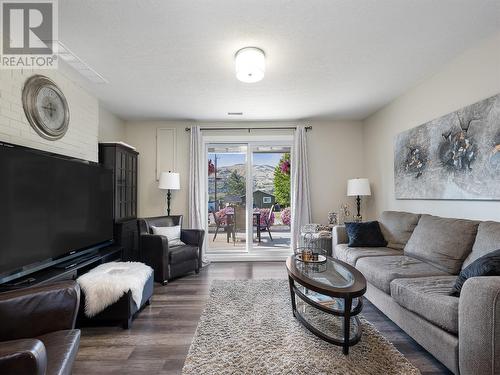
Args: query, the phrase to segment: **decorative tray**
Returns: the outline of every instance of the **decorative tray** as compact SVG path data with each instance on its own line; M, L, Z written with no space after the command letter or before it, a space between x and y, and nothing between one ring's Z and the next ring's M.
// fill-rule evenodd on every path
M302 254L297 254L296 257L297 260L306 263L314 263L316 264L321 263L325 263L327 259L326 256L322 255L318 255L316 260L305 260L303 259Z

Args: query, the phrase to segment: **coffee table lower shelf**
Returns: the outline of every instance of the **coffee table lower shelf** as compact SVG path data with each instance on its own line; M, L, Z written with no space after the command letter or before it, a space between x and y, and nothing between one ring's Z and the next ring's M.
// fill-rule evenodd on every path
M289 277L290 288L293 316L297 319L312 333L321 339L334 345L342 346L344 355L349 354L349 347L355 345L360 341L362 333L361 323L357 315L361 312L363 304L362 297L352 298L348 296L342 297L331 297L312 291L301 285L296 286L293 279Z

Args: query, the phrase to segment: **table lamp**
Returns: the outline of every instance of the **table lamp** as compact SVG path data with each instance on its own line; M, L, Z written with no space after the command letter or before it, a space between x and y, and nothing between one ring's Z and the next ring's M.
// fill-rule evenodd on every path
M371 196L371 191L369 181L367 178L357 178L348 180L347 191L347 196L356 196L357 208L357 215L355 218L356 221L361 221L362 217L360 213L361 196Z
M180 190L180 177L179 173L174 173L170 171L168 172L161 172L158 187L163 190L167 190L167 216L170 216L170 208L171 194L171 190Z

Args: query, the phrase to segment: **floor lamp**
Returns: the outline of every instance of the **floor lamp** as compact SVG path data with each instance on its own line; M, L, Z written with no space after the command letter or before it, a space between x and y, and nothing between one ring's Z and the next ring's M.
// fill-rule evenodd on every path
M167 190L167 216L171 216L170 215L171 190L180 190L180 177L179 173L174 173L170 171L168 172L161 172L158 187L163 190Z

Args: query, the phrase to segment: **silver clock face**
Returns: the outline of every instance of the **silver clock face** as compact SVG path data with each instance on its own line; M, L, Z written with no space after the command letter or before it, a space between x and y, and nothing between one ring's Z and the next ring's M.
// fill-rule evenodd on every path
M30 124L37 133L42 137L49 140L56 140L61 138L66 134L69 124L69 107L64 95L55 83L47 77L40 75L36 75L29 78L24 85L22 97L24 112Z
M62 129L65 119L65 109L63 100L53 88L45 86L41 88L36 96L35 105L39 118L47 128L54 130Z

